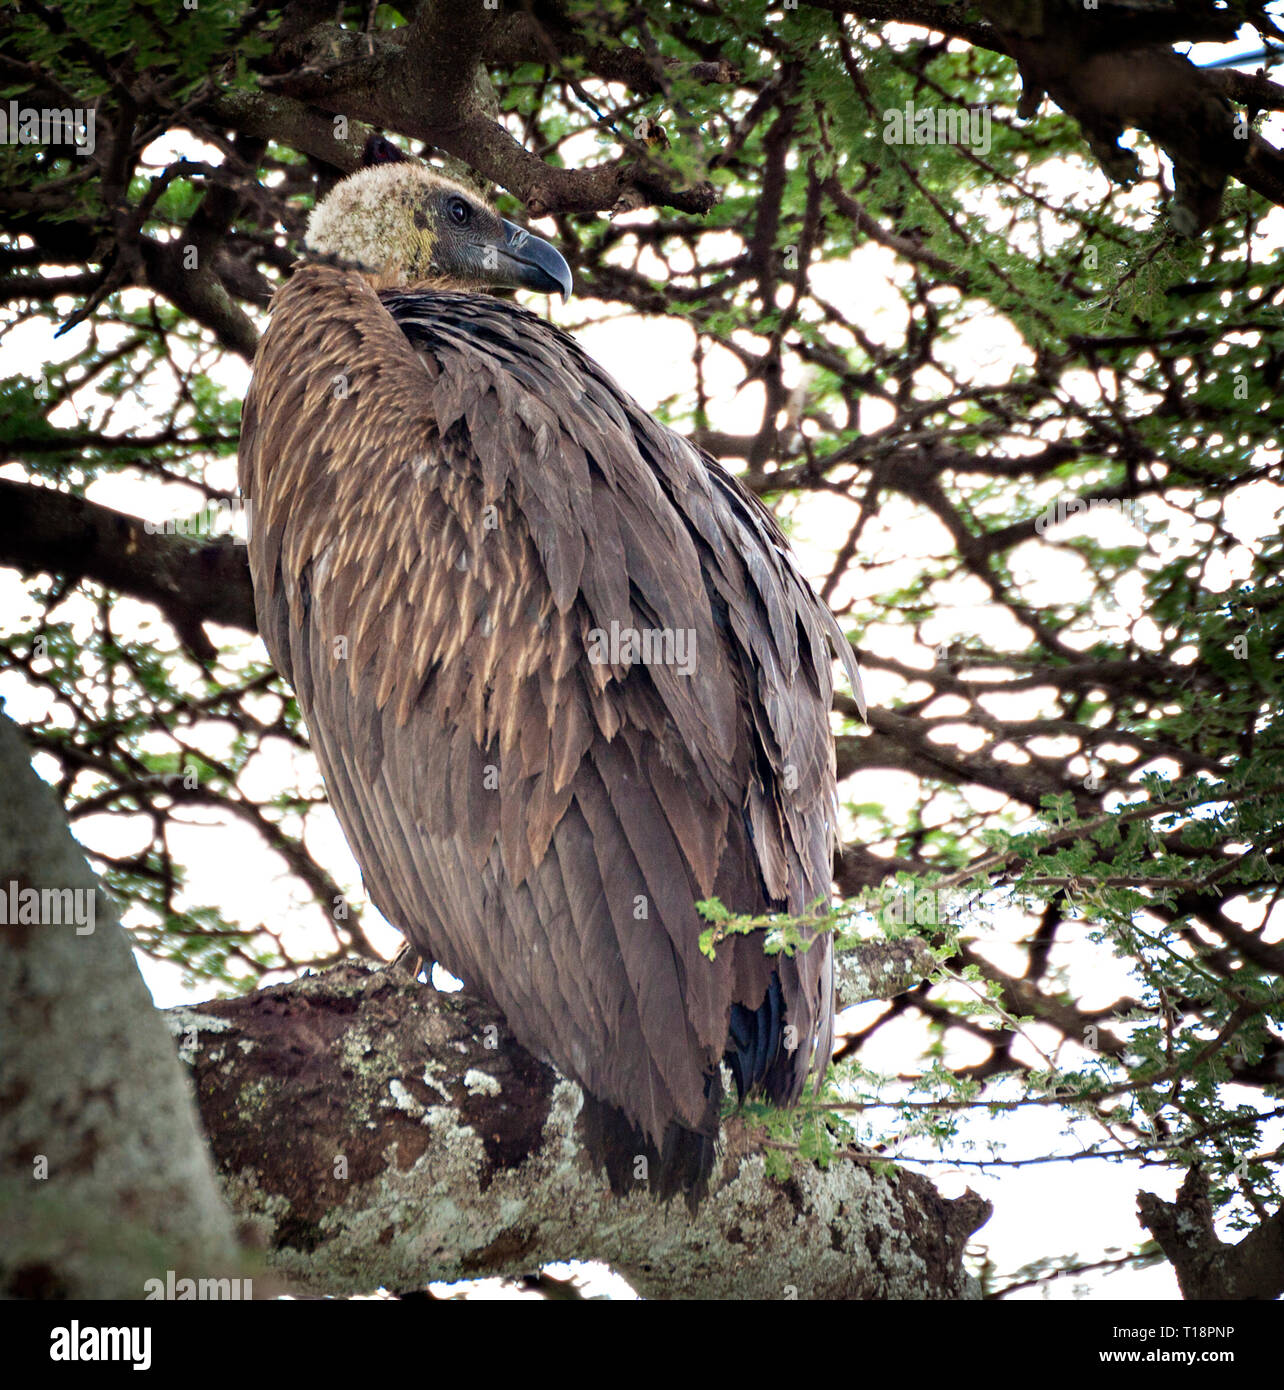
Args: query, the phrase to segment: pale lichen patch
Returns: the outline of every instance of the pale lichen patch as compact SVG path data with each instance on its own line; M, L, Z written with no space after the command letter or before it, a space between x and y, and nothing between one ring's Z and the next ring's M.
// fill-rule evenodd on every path
M395 1103L395 1107L414 1118L423 1118L426 1113L426 1109L408 1090L402 1081L397 1078L392 1078L389 1082L389 1093Z
M471 1095L481 1095L496 1096L502 1092L502 1085L495 1077L474 1068L470 1068L465 1072L463 1080L465 1087Z
M201 1034L225 1033L235 1029L234 1023L228 1020L179 1006L164 1012L163 1016L171 1034L178 1040L178 1054L181 1061L189 1067L194 1065L202 1049Z

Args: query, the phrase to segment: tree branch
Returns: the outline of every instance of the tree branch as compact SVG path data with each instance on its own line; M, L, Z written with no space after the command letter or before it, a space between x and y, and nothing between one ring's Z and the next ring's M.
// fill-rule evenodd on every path
M1216 1235L1207 1177L1198 1166L1189 1171L1174 1203L1147 1192L1138 1194L1139 1220L1150 1231L1175 1270L1183 1297L1189 1300L1276 1299L1284 1292L1284 1208L1265 1219L1237 1244L1224 1244Z
M159 607L189 649L201 660L211 659L216 651L200 626L207 620L252 632L257 631L251 581L244 547L227 538L198 541L182 536L148 532L142 519L58 490L0 479L0 560L27 574L41 571L67 579L89 579Z
M905 1170L882 1178L857 1161L839 1159L825 1172L800 1158L783 1184L767 1179L758 1138L740 1117L727 1122L711 1192L694 1221L680 1201L662 1207L645 1194L616 1199L586 1162L578 1133L579 1089L518 1048L498 1015L467 995L443 994L389 970L372 972L354 963L241 998L170 1011L169 1018L193 1074L210 1143L236 1209L260 1226L275 1267L303 1287L334 1294L418 1287L427 1281L525 1274L544 1263L570 1258L604 1260L645 1295L690 1298L968 1298L978 1291L961 1266L965 1242L989 1215L989 1205L972 1194L947 1202L922 1178Z

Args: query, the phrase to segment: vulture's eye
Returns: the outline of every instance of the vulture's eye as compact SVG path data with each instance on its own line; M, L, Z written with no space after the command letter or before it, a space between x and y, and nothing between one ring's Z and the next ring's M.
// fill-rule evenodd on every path
M450 218L457 226L466 226L470 220L472 211L469 205L463 198L453 197L448 201L447 210Z

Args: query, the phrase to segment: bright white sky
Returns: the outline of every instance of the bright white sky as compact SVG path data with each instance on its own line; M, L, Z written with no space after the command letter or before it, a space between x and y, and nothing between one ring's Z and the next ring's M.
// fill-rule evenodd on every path
M995 1214L977 1237L1002 1275L1040 1257L1074 1251L1092 1259L1139 1237L1135 1201L1139 1187L1173 1196L1181 1174L1094 1161L987 1169L952 1167L937 1159L922 1168L947 1196L971 1187L994 1202ZM174 834L172 847L189 869L188 902L219 904L228 916L244 923L273 922L306 951L316 909L291 898L286 870L248 828L187 811L190 829ZM691 331L680 322L623 317L613 306L575 300L550 312L565 325L588 320L578 339L645 406L692 394ZM893 499L865 530L860 561L835 601L838 606L901 583L949 544L934 520ZM866 244L846 264L817 271L816 286L878 341L896 340L903 328L906 306L895 286L902 272L882 248ZM1027 645L1011 618L990 606L987 595L965 583L948 593L924 635L930 643L974 636L997 647ZM977 1147L957 1157L980 1157L996 1139L1009 1157L1073 1151L1059 1115L1052 1111L970 1123L967 1133ZM1222 557L1209 582L1215 590L1229 587L1247 575L1252 542L1280 527L1284 490L1262 485L1229 508L1230 529L1243 544ZM202 500L196 492L125 473L99 479L88 491L94 501L156 520L189 515ZM762 392L757 383L741 388L741 365L729 354L714 348L705 359L713 428L740 434L755 430L761 420ZM795 543L808 573L819 581L856 510L828 495L792 506ZM987 310L956 343L954 354L976 380L1005 381L1025 347L1012 326ZM1087 580L1078 557L1040 542L1019 550L1013 560L1033 603L1063 601ZM1063 947L1058 957L1078 995L1089 1005L1110 1001L1129 986L1120 964L1084 941ZM31 372L32 364L72 356L88 331L82 326L56 342L42 324L11 331L0 346L0 376ZM288 785L320 786L314 765L277 745L256 760L241 783L248 797L263 798ZM913 1068L924 1042L922 1027L902 1019L882 1030L861 1055L866 1066L892 1074ZM1176 1298L1176 1283L1166 1265L1084 1281L1087 1297ZM313 816L308 847L361 904L360 876L332 814ZM907 812L916 799L914 778L869 771L844 783L844 797ZM114 855L137 849L151 831L143 817L102 816L77 825L82 841ZM1030 925L1019 913L1006 913L977 928L989 958L1003 968L1024 968L1017 942ZM905 628L872 631L870 649L927 669L934 659L930 647L913 648ZM140 956L139 965L160 1007L190 999L177 971ZM13 673L2 674L0 692L14 718L30 722L46 712L46 704ZM34 609L16 572L1 570L0 611L9 627L23 625ZM1104 541L1138 539L1126 520L1100 514L1067 522L1059 535L1092 533ZM910 692L900 679L870 670L866 684L871 706L886 706ZM1124 584L1115 595L1121 628L1145 616L1140 584ZM243 398L250 369L229 355L214 375ZM1195 518L1153 502L1170 519L1170 545L1190 544ZM391 955L400 938L369 906L365 923L377 945ZM151 611L124 598L113 610L117 629L127 632ZM214 755L226 751L228 730L213 724L198 733L196 743ZM890 421L890 406L872 399L862 412L862 428L879 429ZM147 424L146 402L117 411L118 430ZM1038 695L1009 699L1003 715L1039 714ZM208 482L235 487L234 460L210 465ZM968 798L982 812L999 812L1003 798L976 790ZM1279 246L1284 220L1277 211L1260 254ZM850 1012L852 1027L862 1026L883 1007L872 1003ZM73 598L59 615L87 621L89 606ZM1077 1290L1063 1279L1047 1292L1052 1298L1072 1298ZM947 1059L956 1066L976 1059L961 1042ZM623 1284L599 1271L593 1287L620 1292ZM148 156L163 165L174 148L158 142ZM215 642L241 643L243 634L212 630ZM1056 1045L1049 1029L1030 1032L1042 1048ZM1022 1041L1017 1053L1035 1061L1034 1050ZM493 1285L476 1290L479 1296L502 1296ZM65 408L55 423L71 424L74 416ZM252 655L267 656L255 638ZM643 272L664 275L658 262Z

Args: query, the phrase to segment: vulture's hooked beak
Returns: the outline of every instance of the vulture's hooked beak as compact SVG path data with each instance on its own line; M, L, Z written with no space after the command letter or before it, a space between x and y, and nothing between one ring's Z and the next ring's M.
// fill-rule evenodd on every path
M505 283L547 294L560 293L564 301L569 298L572 288L572 275L566 261L554 246L507 220L502 220L505 241L498 251L502 269L506 272Z

